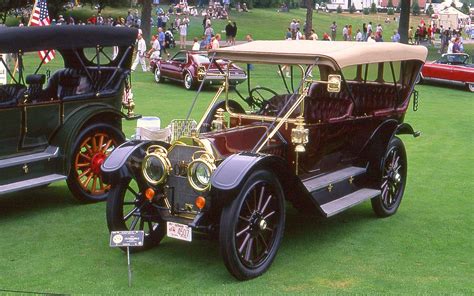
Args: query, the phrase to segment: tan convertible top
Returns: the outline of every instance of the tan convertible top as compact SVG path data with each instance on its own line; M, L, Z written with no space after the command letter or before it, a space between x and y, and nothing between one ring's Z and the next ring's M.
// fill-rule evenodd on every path
M319 59L318 64L326 64L330 65L334 68L342 68L353 65L391 61L416 60L424 62L427 56L427 49L422 46L407 45L398 43L388 42L379 42L373 43L363 42L323 41L304 40L296 41L283 40L281 41L254 41L243 44L214 50L217 58L229 59L235 62L258 63L289 64L297 64L312 65L318 57Z

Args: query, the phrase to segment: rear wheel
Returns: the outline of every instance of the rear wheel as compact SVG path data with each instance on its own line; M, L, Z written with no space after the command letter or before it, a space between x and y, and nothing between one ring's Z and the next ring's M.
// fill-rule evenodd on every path
M468 83L468 89L472 92L474 92L474 83Z
M401 202L403 196L406 183L407 171L407 161L405 148L402 141L397 137L392 138L382 161L380 185L381 191L381 195L371 200L374 212L380 217L387 217L395 214Z
M184 82L183 80L184 86L187 90L189 90L193 89L194 85L193 77L189 71L186 71L184 77Z
M245 280L257 277L264 273L271 265L279 248L283 235L285 220L285 203L283 191L279 182L273 174L267 171L262 170L255 172L248 178L238 196L227 206L222 211L220 225L220 247L224 262L229 272L239 280Z
M132 179L130 180L125 180L111 189L109 198L107 202L106 214L108 227L109 231L134 230L143 230L145 234L144 243L143 247L133 249L138 251L150 248L159 244L163 238L166 232L165 223L161 218L155 205L145 197L144 193L146 186L140 184L137 180Z
M110 189L110 185L104 184L102 180L101 165L110 154L117 146L125 141L125 138L121 131L110 125L101 123L88 126L79 134L73 149L71 168L67 181L69 188L77 200L84 202L97 202L107 199Z

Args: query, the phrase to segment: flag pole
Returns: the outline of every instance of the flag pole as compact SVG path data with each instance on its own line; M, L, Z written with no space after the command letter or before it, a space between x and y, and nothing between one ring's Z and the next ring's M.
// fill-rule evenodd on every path
M35 0L32 12L31 12L27 26L29 27L31 25L31 21L33 16L34 11L36 10L37 4L37 0ZM15 64L12 75L11 82L12 83L14 82L13 78L16 74L17 69L18 65L18 55L15 62Z

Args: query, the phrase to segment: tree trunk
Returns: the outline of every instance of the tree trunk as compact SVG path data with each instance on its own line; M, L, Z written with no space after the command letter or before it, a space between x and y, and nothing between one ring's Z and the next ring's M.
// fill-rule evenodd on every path
M398 32L399 30L400 38L400 42L406 44L408 44L408 33L409 27L410 13L410 9L411 5L410 4L410 0L401 0L399 27Z
M152 0L143 0L143 3L141 17L141 28L143 33L143 37L145 40L147 44L149 44L151 36L151 26L150 21L151 17L152 5Z
M312 25L313 16L314 0L306 0L306 9L307 7L306 16L306 27L305 36L308 40L311 35Z

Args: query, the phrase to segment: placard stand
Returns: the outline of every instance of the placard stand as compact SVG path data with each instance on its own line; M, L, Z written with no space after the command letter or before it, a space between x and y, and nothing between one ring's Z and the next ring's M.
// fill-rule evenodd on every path
M132 273L131 264L130 247L142 247L144 243L144 231L113 231L110 235L110 247L119 247L126 248L127 257L128 275L128 286L131 287L132 285Z
M132 283L132 272L131 268L130 251L130 247L127 247L127 256L128 272L128 286L131 287Z

